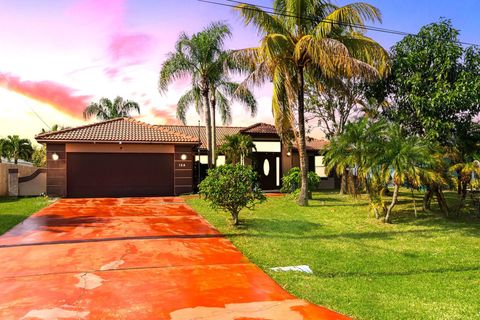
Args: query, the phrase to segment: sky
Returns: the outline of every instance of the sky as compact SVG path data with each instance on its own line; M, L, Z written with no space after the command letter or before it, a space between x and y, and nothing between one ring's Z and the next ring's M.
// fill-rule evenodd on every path
M233 9L200 2L195 0L1 0L0 8L0 137L15 134L31 139L44 128L57 124L70 127L85 124L82 113L88 103L97 101L102 97L113 98L118 95L138 102L141 108L139 120L154 124L167 124L178 123L175 117L176 104L179 98L189 87L188 79L180 80L172 84L166 94L161 95L157 88L159 70L168 52L173 51L176 40L181 32L191 34L199 31L213 21L224 21L232 27L233 36L226 44L226 48L235 49L257 46L259 38L254 29L243 25L238 15ZM416 33L420 27L444 17L451 19L455 28L460 29L460 41L480 44L480 18L480 0L369 0L382 11L382 27ZM271 86L267 85L253 89L259 106L258 116L251 118L240 105L233 105L233 125L240 126L261 122L272 123L271 106ZM375 32L367 33L387 49L402 38L401 36ZM188 124L196 125L201 118L192 109L187 115ZM272 0L251 0L250 2L271 7ZM335 4L342 5L352 1L337 0ZM312 135L320 136L317 129Z

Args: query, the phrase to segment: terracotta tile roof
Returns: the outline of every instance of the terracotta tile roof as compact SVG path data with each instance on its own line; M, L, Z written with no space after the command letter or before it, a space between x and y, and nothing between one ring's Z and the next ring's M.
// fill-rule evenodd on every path
M258 123L251 126L242 129L241 132L243 133L247 133L266 134L277 134L277 131L274 125L269 124L265 123Z
M321 139L318 139L307 137L307 145L306 147L307 151L319 151L325 148L325 147L329 142L329 141ZM294 144L293 149L296 150L297 150L297 148Z
M196 141L198 141L199 130L199 126L172 125L158 125L157 127L165 128L169 130L175 131L180 133L195 137ZM246 127L236 127L220 126L216 126L217 133L216 138L217 142L217 146L224 144L225 136L230 135L237 134ZM206 149L207 142L206 137L206 130L205 126L200 126L200 133L201 149Z
M129 118L118 118L88 125L40 134L35 137L37 141L42 142L52 141L99 142L121 142L152 143L195 143L198 141L196 137L183 133L159 126L152 125Z

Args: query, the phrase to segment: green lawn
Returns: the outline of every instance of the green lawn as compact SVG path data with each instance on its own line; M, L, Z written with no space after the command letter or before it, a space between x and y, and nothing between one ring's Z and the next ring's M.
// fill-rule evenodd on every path
M4 233L10 229L14 226L19 223L32 214L51 203L49 199L45 197L12 198L7 197L3 198L0 197L0 235Z
M244 223L240 228L231 227L225 213L213 211L199 198L188 199L189 204L226 235L241 251L270 275L283 287L297 296L328 307L358 319L480 319L480 222L474 218L464 218L459 221L446 220L435 214L420 214L416 220L413 216L410 193L402 194L400 205L396 209L393 225L382 224L368 214L368 203L363 199L353 199L348 196L340 196L333 192L323 192L315 194L309 208L298 207L290 197L271 198L251 212L245 211L240 216ZM287 273L271 272L270 267L308 264L314 271L313 275L291 272Z

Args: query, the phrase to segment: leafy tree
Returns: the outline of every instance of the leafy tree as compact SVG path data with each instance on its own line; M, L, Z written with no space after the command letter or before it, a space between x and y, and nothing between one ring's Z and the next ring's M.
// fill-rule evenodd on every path
M93 102L88 105L85 110L83 114L85 119L91 118L93 116L100 120L106 120L113 119L121 117L130 117L132 111L137 111L135 112L140 113L140 108L138 103L130 100L125 100L121 97L117 96L113 101L107 98L102 98L97 102Z
M177 115L183 122L185 119L185 112L190 105L195 105L197 112L203 111L205 115L205 123L207 134L208 166L211 167L213 162L213 150L212 113L210 101L213 97L215 99L221 83L225 78L228 54L223 48L225 40L231 36L231 32L229 26L223 23L216 22L211 24L200 32L193 35L191 37L184 33L182 33L177 41L174 52L171 52L166 60L161 67L158 87L161 93L165 93L172 82L180 78L190 77L191 81L191 89L182 96L178 103ZM220 105L219 108L225 107Z
M34 149L31 159L33 164L37 167L45 167L47 162L46 155L46 150L45 146L42 145L42 146L35 148Z
M236 58L246 65L250 65L253 71L247 79L247 83L259 84L271 79L274 88L272 106L277 130L283 137L294 136L299 152L302 185L298 201L299 205L308 205L308 174L305 126L305 76L313 78L331 78L340 75L346 76L375 77L385 70L387 54L379 44L364 35L364 31L361 27L366 20L380 21L380 13L378 9L365 3L355 3L338 7L327 1L307 0L279 0L274 2L274 13L270 13L257 6L241 3L237 8L246 25L254 24L258 29L262 39L259 47L241 50L236 53Z
M217 168L209 169L207 177L200 183L199 188L200 192L213 208L225 210L231 214L232 220L234 225L239 225L239 213L244 208L253 209L256 203L262 202L266 199L261 190L258 184L257 175L251 166L226 164Z
M18 164L18 159L22 159L26 161L30 161L33 152L33 148L29 139L23 139L16 135L10 135L6 138L4 149L5 147L5 153L8 159L13 159L15 164Z
M392 70L391 75L386 83L387 93L391 100L391 106L386 113L390 119L402 125L409 134L423 135L433 141L437 141L443 145L449 145L455 135L462 134L469 131L472 123L472 118L480 112L480 49L475 47L463 48L458 39L459 32L454 28L449 20L443 20L437 23L430 24L421 28L417 36L407 36L396 44L392 49Z
M295 192L300 189L301 183L300 168L295 167L290 169L286 175L282 177L282 185L281 192L286 192L291 193ZM321 180L320 176L319 176L314 172L308 172L308 181L309 199L313 198L312 197L311 191L319 187Z
M2 163L2 157L6 157L7 156L6 153L6 139L0 138L0 163Z
M305 103L307 112L312 115L312 119L318 119L318 125L328 139L343 133L347 123L357 118L362 112L367 110L370 106L365 95L364 84L361 79L351 78L338 78L322 80L313 79L307 82Z
M225 136L225 140L224 144L220 148L220 152L224 153L226 157L226 163L231 164L235 164L240 163L242 159L246 158L251 156L253 150L256 150L255 144L253 142L251 136L239 134Z

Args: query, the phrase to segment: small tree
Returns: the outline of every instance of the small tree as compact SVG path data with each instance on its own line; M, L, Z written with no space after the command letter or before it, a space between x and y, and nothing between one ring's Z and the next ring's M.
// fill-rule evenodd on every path
M46 155L46 150L45 146L35 147L32 156L32 163L37 167L45 167L47 162Z
M253 209L256 203L262 202L266 199L259 186L256 173L251 166L244 166L239 164L235 165L228 164L223 166L209 170L206 178L199 185L200 194L203 195L212 208L217 209L221 209L230 213L232 217L233 225L239 225L239 212L244 208Z
M295 167L290 169L286 175L282 179L282 185L281 192L292 193L300 189L301 184L300 167ZM315 172L308 172L308 183L309 197L311 200L312 196L311 191L316 189L319 187L321 179Z

